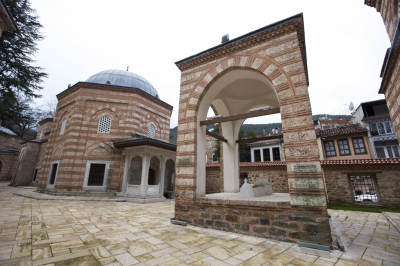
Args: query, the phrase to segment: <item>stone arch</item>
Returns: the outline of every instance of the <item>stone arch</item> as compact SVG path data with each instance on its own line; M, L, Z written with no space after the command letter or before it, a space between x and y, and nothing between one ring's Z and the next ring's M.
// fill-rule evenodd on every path
M150 160L149 169L148 185L155 185L160 184L161 177L160 174L161 160L157 157L159 156L152 156Z
M234 56L236 57L231 57L215 64L211 69L204 73L198 82L194 86L188 97L191 99L194 98L198 98L198 101L196 101L187 105L184 112L186 115L189 108L198 111L199 104L211 85L220 77L230 71L237 69L247 69L256 71L266 76L275 87L278 97L280 101L287 98L292 98L296 95L294 86L290 81L290 77L288 73L291 70L296 70L303 67L302 62L299 62L297 67L287 68L286 70L278 64L269 59L257 56ZM199 98L193 96L200 94Z
M154 126L155 135L155 139L156 137L161 135L161 131L160 124L154 117L150 117L150 118L146 125L146 129L148 132L148 130L151 125ZM148 133L147 131L146 134Z
M85 120L94 127L96 124L96 129L97 129L99 121L100 118L104 116L109 116L110 120L111 118L110 133L113 129L113 125L115 131L115 127L119 127L120 123L120 116L115 112L111 109L106 107L102 108L101 109L102 105L88 112L89 115L87 116Z
M265 69L270 69L268 72L276 78L271 80L264 72L248 67L241 67L233 66L222 71L214 76L214 78L208 82L198 100L195 106L197 118L197 126L200 121L205 120L209 107L212 105L216 113L226 116L232 115L238 113L243 113L247 112L252 108L269 105L272 108L281 106L281 100L280 93L275 84L282 85L280 88L292 92L292 86L288 81L284 73L279 72L276 66L263 64ZM223 161L224 167L224 177L232 177L229 181L224 182L224 192L237 192L239 188L238 165L238 158L236 141L241 126L245 120L239 120L221 124L223 134L225 138L231 140L223 144L224 156L228 159ZM203 166L205 163L205 158L199 154L205 154L205 148L202 144L205 140L206 135L205 128L197 128L197 140L195 144L197 153L197 169L196 194L200 196L205 195L205 170ZM253 88L261 97L255 97L256 94L249 94L249 96L243 96L237 86L242 82L250 84L251 81ZM238 94L237 98L240 98L235 106L236 110L227 104L226 100L234 101L236 96L229 95L228 92L222 92L227 88L236 82L238 84L235 89ZM217 98L220 93L228 94L227 98ZM246 104L239 106L239 102ZM293 98L293 93L286 93L292 96ZM250 93L246 90L245 94ZM231 152L224 152L229 150Z
M63 135L66 135L66 133L68 129L68 125L69 125L71 121L70 120L70 114L69 110L64 110L61 115L60 115L58 120L55 124L57 133L57 136L60 135L60 130L65 119L66 121L66 126L65 131Z
M105 157L107 158L112 157L114 156L114 152L113 148L109 145L103 142L95 144L94 144L87 148L84 155L86 157Z

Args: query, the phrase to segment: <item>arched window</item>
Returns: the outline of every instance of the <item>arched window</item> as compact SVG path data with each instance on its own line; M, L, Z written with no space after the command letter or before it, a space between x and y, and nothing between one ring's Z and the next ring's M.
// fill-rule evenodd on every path
M101 133L108 133L110 132L111 120L108 116L104 116L100 118L98 126L98 132Z
M63 135L65 132L67 121L67 119L64 119L61 126L60 135Z
M148 134L146 135L150 138L155 138L155 129L154 125L150 124L152 125L149 125L148 130Z

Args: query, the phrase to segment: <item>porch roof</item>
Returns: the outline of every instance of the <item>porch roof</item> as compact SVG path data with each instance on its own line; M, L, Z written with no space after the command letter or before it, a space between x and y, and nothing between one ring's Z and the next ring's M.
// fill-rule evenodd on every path
M156 147L163 149L172 151L176 151L176 145L157 139L150 138L144 137L146 138L134 138L126 140L121 141L113 142L114 147L118 149L125 149L123 148L142 146L146 145Z

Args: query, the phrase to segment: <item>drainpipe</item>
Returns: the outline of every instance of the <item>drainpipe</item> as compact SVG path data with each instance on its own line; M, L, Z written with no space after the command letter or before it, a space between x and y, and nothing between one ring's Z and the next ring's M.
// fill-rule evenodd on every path
M323 179L324 187L326 198L326 200L328 208L330 208L330 204L329 202L327 190L326 185L325 177L323 168L321 166L321 170Z

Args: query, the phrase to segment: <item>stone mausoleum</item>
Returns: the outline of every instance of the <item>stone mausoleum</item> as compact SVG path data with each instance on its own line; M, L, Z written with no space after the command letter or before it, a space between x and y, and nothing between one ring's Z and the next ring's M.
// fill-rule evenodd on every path
M43 120L40 124L37 138L22 144L12 185L35 185L45 193L64 194L115 194L140 199L174 197L175 169L175 160L176 146L168 143L170 119L173 107L161 100L155 88L144 78L132 72L119 70L105 70L90 77L84 82L79 82L57 95L58 103L54 118Z
M177 145L177 165L175 209L175 219L188 222L193 225L283 240L299 242L325 250L332 246L332 241L320 162L308 91L309 79L308 75L303 15L299 14L257 30L232 40L227 40L217 46L176 62L177 67L181 70L181 80ZM288 192L270 196L243 198L239 197L238 132L246 118L281 113L283 135L272 136L272 138L284 138ZM220 164L223 181L223 193L206 194L206 136L214 135L206 130L206 125L219 123L220 135L215 137L221 141L222 151ZM212 107L217 117L207 119L207 112Z

